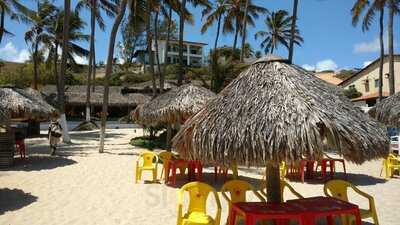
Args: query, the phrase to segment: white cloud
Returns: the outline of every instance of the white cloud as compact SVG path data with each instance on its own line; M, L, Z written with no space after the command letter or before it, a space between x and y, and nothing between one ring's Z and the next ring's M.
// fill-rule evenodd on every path
M332 70L336 71L338 68L337 64L331 59L326 59L324 60L318 61L315 65L305 64L301 66L306 70L311 71L321 72L320 71Z
M321 71L330 70L337 70L338 68L337 64L331 59L327 59L317 62L316 66L316 70L317 72Z
M29 60L30 54L28 50L27 49L23 49L19 50L16 48L12 42L8 42L4 47L0 48L0 58L6 61L17 62L24 62L28 60Z
M377 37L371 41L363 42L358 43L354 45L353 52L358 54L367 53L372 53L379 52L380 50L380 42L379 37ZM387 31L384 35L383 39L384 41L385 52L389 51L388 50L388 36ZM397 44L395 40L394 42L394 46L397 46Z
M73 56L77 64L86 65L88 65L88 61L87 57L83 57L76 55Z
M363 64L363 68L367 67L368 65L372 63L372 61L365 61Z
M305 64L301 66L303 67L301 68L305 68L303 69L310 71L315 71L315 66L313 65Z

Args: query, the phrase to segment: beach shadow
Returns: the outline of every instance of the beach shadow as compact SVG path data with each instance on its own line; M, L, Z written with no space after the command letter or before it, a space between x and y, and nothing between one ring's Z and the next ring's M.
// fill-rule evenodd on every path
M118 152L120 153L108 151L104 151L103 153L113 155L129 156L139 156L140 154L136 152Z
M10 189L6 188L4 189L0 189L0 215L1 215L8 211L12 211L17 210L26 206L36 201L37 201L38 197L34 196L19 189Z
M71 134L71 138L72 140L87 141L99 140L99 131L90 131L92 132L78 133L73 133ZM121 134L111 133L107 133L105 137L107 139L114 139L119 138L124 136L126 135Z
M25 159L17 159L15 160L14 165L9 168L1 169L1 171L27 171L25 172L33 171L48 170L71 165L77 163L76 161L67 158L56 156L50 157L52 156L30 156L29 158Z
M357 186L365 186L374 185L382 183L384 183L388 180L385 179L372 176L364 174L359 174L349 173L345 174L342 172L336 172L333 178L334 179L339 179L346 180L353 184ZM323 184L330 180L330 179L318 179L313 178L315 179L305 179L304 183L311 184ZM301 182L299 178L300 177L295 177L289 176L285 178L292 182Z

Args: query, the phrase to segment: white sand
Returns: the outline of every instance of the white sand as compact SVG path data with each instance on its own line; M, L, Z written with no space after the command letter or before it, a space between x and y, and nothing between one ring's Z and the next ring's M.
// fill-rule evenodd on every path
M134 184L134 165L137 154L144 150L131 147L128 143L131 138L142 133L141 129L134 133L132 129L116 129L107 131L109 135L106 141L106 153L98 154L98 132L76 132L72 134L74 144L60 147L58 157L49 157L47 139L34 139L27 141L30 158L27 164L19 163L14 167L5 171L0 171L0 224L8 225L87 224L99 224L104 225L123 224L152 225L176 225L176 189L162 184ZM363 190L375 197L379 219L381 225L393 225L400 224L400 179L393 179L386 181L379 177L381 161L372 161L359 166L347 163L350 180ZM297 191L305 196L318 196L323 195L322 184L304 184L297 182L291 182ZM260 176L255 174L254 170L239 170L240 175L248 177L251 182L256 183ZM221 198L223 213L221 224L225 224L227 212L225 200ZM360 205L366 205L365 201L357 197L353 200ZM212 180L213 174L205 174L206 180ZM210 200L210 210L214 211L214 206ZM219 181L215 186L219 188L223 182ZM143 177L150 180L150 174Z

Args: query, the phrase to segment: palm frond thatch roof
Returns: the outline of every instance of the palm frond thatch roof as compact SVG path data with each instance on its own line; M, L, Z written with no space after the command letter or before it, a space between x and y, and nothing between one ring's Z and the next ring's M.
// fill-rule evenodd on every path
M371 109L370 109L368 113L374 118L383 123L389 126L400 127L400 92L397 93L385 99L378 103Z
M30 88L23 89L14 87L2 87L0 90L0 108L1 108L10 113L12 117L23 118L35 119L40 120L48 120L49 118L57 113L57 110L46 102L41 95L41 93L37 91Z
M216 96L213 92L203 87L191 84L186 84L173 89L163 94L158 96L149 102L139 107L134 111L132 116L134 120L144 124L171 123L179 123L184 121L205 106L207 102Z
M342 90L321 80L298 66L292 65L277 57L267 57L256 62L220 92L218 96L185 123L173 140L173 145L184 158L197 159L207 162L217 162L227 164L234 159L240 164L247 164L257 166L265 166L268 161L296 161L303 157L310 158L318 158L326 146L333 148L346 159L358 163L387 155L388 151L388 140L385 129L367 115L356 109L350 101L343 95Z

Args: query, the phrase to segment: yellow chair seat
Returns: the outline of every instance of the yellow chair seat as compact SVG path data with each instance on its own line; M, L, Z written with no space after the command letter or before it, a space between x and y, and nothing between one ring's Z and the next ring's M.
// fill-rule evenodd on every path
M143 170L151 170L155 169L154 166L145 166L139 169Z
M364 209L360 209L360 215L362 219L368 218L372 217L372 214L370 210Z
M212 217L200 212L193 212L184 216L183 223L185 225L198 225L196 224L203 225L214 225L215 223L213 218Z

